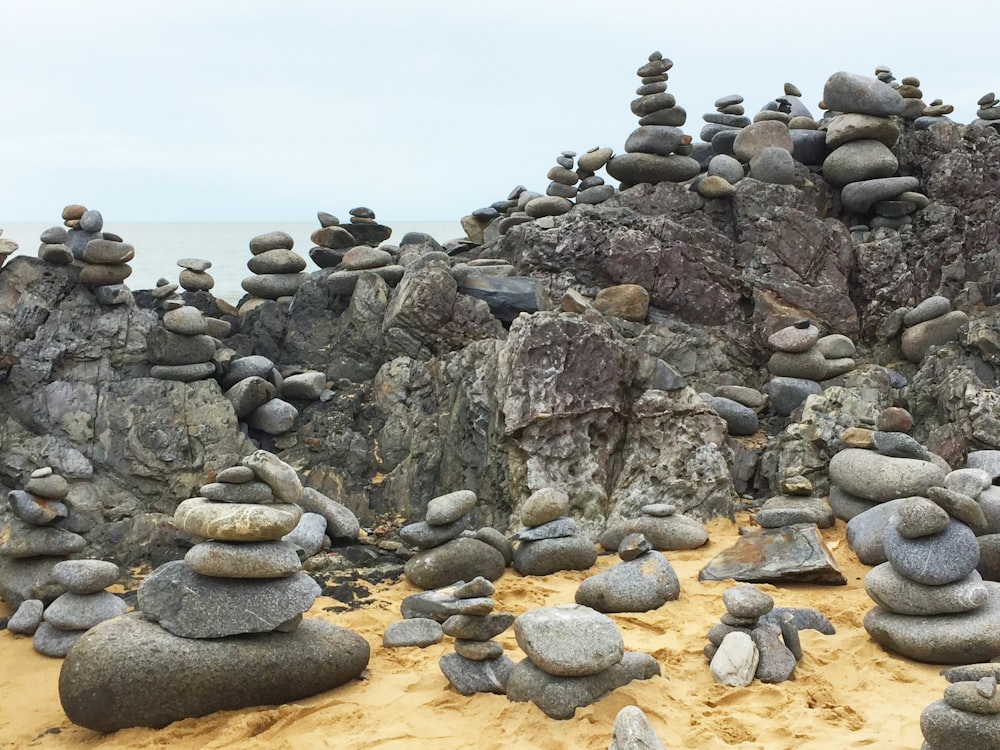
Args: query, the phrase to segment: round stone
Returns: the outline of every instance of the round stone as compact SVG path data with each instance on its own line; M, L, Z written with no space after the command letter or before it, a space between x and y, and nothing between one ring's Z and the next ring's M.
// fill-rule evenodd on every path
M571 604L529 610L515 620L514 625L516 642L535 665L549 674L567 677L580 677L598 673L619 662L624 654L624 643L618 628L610 618L588 607Z
M87 630L102 622L112 619L126 612L128 607L120 597L104 591L82 595L69 592L61 595L46 608L43 616L45 621L54 627L63 630Z
M477 498L475 492L468 490L461 490L436 497L429 501L425 518L426 522L431 525L442 525L451 523L458 520L476 506Z
M192 335L203 334L208 329L205 317L201 311L193 306L187 305L164 313L163 324L168 331L183 335Z
M258 255L271 250L278 249L282 249L291 250L294 245L294 240L288 233L281 231L275 231L255 236L250 241L249 246L252 254Z
M768 336L767 344L772 350L794 353L799 353L807 351L813 347L819 339L820 331L815 325L810 324L804 327L794 325L785 327Z
M950 516L943 508L930 500L922 497L903 498L896 510L896 529L902 536L912 539L939 534L947 528L950 522Z
M296 274L306 269L306 260L293 250L282 248L276 248L254 255L247 263L248 270L256 274Z
M900 574L914 581L928 585L941 585L960 581L975 570L980 554L979 544L973 532L964 524L952 520L944 531L939 534L912 539L904 537L897 529L895 520L890 520L884 531L882 541L887 559Z
M750 159L750 174L753 178L765 183L786 185L794 183L795 171L795 164L792 154L782 147L774 146L769 146L762 149Z
M549 487L537 490L530 495L520 509L520 519L522 524L527 527L533 527L540 526L566 515L569 511L569 497L564 491Z
M770 612L774 605L773 598L750 584L742 584L726 590L722 595L724 604L728 612L733 616L744 619L756 619Z
M849 448L836 453L829 463L829 474L831 482L847 492L861 498L878 502L900 497L923 495L929 487L943 485L945 470L930 461L886 456L871 450Z
M871 569L865 577L864 584L866 591L876 604L894 613L915 616L931 616L943 614L967 612L977 608L987 601L988 592L980 573L973 571L969 576L953 583L933 586L918 583L900 574L888 561Z
M120 573L119 566L112 562L100 560L82 559L78 560L64 560L56 564L52 571L54 579L69 592L74 594L85 595L99 592L118 581Z
M79 218L79 227L82 231L89 232L100 232L103 227L103 218L100 212L96 210L86 210Z

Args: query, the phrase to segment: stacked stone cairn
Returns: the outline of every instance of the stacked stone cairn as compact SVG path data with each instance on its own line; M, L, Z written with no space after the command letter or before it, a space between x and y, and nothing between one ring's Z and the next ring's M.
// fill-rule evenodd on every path
M321 227L314 231L310 238L314 245L309 252L309 256L319 268L331 268L340 264L346 250L358 244L353 235L345 228L341 226L339 218L327 212L319 211L317 215Z
M0 556L4 557L4 584L0 591L0 596L13 608L18 609L25 600L38 599L40 603L30 605L32 611L54 599L62 590L51 586L52 571L60 561L83 550L87 542L82 536L64 527L73 528L69 508L65 502L70 490L69 483L47 466L34 470L22 490L13 490L8 493L8 503L14 515L0 530Z
M1000 581L1000 450L971 451L967 456L964 471L978 478L969 488L967 493L973 496L981 508L986 520L986 530L977 536L980 546L980 559L977 569L985 580ZM974 491L982 487L977 495Z
M821 166L825 181L841 190L841 200L845 209L858 217L858 223L851 229L878 228L897 229L912 222L912 214L929 204L927 197L918 192L919 182L916 177L898 175L898 161L891 148L899 137L900 130L893 116L902 116L907 110L906 100L896 89L879 79L838 71L825 82L823 104L829 110L826 131L826 143L832 150Z
M4 264L10 255L17 251L19 246L18 243L10 239L1 237L4 229L0 228L0 267Z
M557 216L569 212L573 206L572 199L576 197L579 191L577 184L580 178L574 168L575 151L564 151L556 158L557 164L550 169L547 175L550 182L546 190L546 194L532 199L525 204L524 211L528 216L534 219L550 216Z
M249 246L253 257L246 263L253 275L242 279L241 286L252 297L239 306L242 313L265 300L289 300L309 277L304 271L307 262L293 250L294 239L284 231L275 231L256 236L250 240Z
M323 283L337 295L348 295L352 294L361 276L367 273L374 273L384 280L390 287L395 287L401 281L405 268L399 261L399 253L390 252L388 248L397 249L393 246L385 245L376 248L365 244L358 244L345 251L340 264L328 272Z
M117 565L109 561L81 559L60 561L53 569L53 580L66 591L46 607L34 635L33 644L36 651L48 656L63 658L85 632L101 623L125 613L128 607L121 598L105 590L118 580L120 571Z
M402 540L419 551L408 559L404 567L404 575L411 584L423 589L438 589L460 581L481 577L489 581L497 580L503 573L508 563L506 555L507 543L495 529L482 528L469 537L463 532L471 532L475 521L475 508L479 498L471 490L458 490L432 499L428 504L425 520L404 526L399 533ZM504 541L498 542L497 535Z
M740 130L750 124L750 119L746 117L742 95L734 94L719 98L715 102L716 112L704 114L703 119L706 123L700 133L701 143L694 145L693 156L707 172L695 185L697 191L703 198L720 198L735 194L735 185L746 176L744 166L734 155L733 143Z
M767 386L772 410L780 416L789 416L810 394L821 392L820 382L845 374L855 368L855 345L849 338L841 334L833 334L821 337L819 328L809 320L801 320L780 329L769 336L767 344L774 351L767 364L767 368L773 377Z
M168 298L161 301L164 311L160 324L152 328L147 338L147 355L152 366L149 374L157 379L188 382L213 378L217 373L216 353L220 345L218 340L210 331L209 319L196 307L184 304L182 300L175 298ZM228 333L229 324L218 320ZM221 333L220 329L211 329L216 333Z
M494 639L515 621L511 613L493 613L494 603L492 596L495 592L494 584L484 578L478 577L466 583L455 587L451 594L462 603L465 614L450 616L442 625L443 633L454 638L454 652L443 654L439 661L439 666L451 685L463 695L471 695L484 692L505 694L507 682L514 667L513 662L504 653L503 645Z
M521 575L542 576L565 570L585 570L593 566L597 558L597 551L593 542L579 531L576 521L567 515L569 511L569 496L561 490L549 487L537 490L525 501L520 510L520 519L525 528L513 535L512 540L516 543L512 565Z
M507 698L517 702L531 701L551 719L571 719L577 708L592 704L613 690L637 679L649 679L660 674L660 664L647 653L626 651L621 634L610 617L575 603L529 610L514 620L516 642L528 657L515 665L507 682Z
M665 502L647 504L641 507L638 516L611 521L598 538L598 542L603 549L609 552L617 550L628 536L634 534L641 534L654 550L664 551L675 550L695 549L707 543L709 535L704 525L695 519L678 512L675 505Z
M989 92L980 97L977 103L977 117L971 124L976 126L987 127L991 127L1000 133L1000 102L994 92Z
M632 112L639 118L639 127L630 134L624 146L625 154L615 156L608 161L606 167L608 174L621 182L623 189L641 183L684 182L698 175L702 169L700 163L689 155L693 152L690 136L684 134L681 128L686 120L686 111L676 105L675 96L666 92L668 75L673 63L658 52L649 55L648 62L637 70L642 83L637 90L638 98L631 103Z
M752 585L740 584L723 592L723 602L727 611L718 623L710 629L705 650L714 682L733 687L745 687L755 679L768 683L779 683L792 678L798 661L803 657L799 629L813 628L830 635L834 631L828 620L815 610L775 608L772 597Z
M210 260L194 258L185 258L177 261L177 265L182 269L179 275L179 286L188 292L209 291L214 288L215 280L208 272L212 265Z
M807 477L800 475L792 475L781 479L779 484L780 494L766 499L754 515L756 523L763 528L778 528L795 524L810 523L820 528L831 528L835 523L835 515L832 508L823 498L813 496L813 486Z
M355 237L356 244L377 247L391 237L392 229L377 222L375 213L371 208L361 206L349 210L350 222L342 227Z
M225 396L233 405L234 411L238 419L245 422L252 428L271 436L282 435L292 430L299 411L294 405L277 396L284 387L284 379L270 359L261 355L250 355L233 359L229 363L220 381ZM308 376L302 386L310 393L315 392L319 377ZM325 376L319 373L325 387Z
M80 266L79 283L92 288L103 304L121 304L131 297L122 285L131 273L131 268L128 263L134 256L134 247L124 242L120 236L103 230L103 217L99 211L89 210L77 203L64 207L62 214L64 226L51 227L41 233L38 255L43 260L54 265L68 265L76 261Z
M1000 678L1000 662L994 661L953 667L941 673L949 684L945 689L943 699L935 702L926 707L921 714L920 725L924 740L921 750L1000 750L1000 695L996 686Z
M768 103L755 117L755 122L767 118L779 118L787 124L793 145L792 155L796 161L811 167L820 167L831 151L826 143L826 135L810 111L801 100L801 91L793 84L786 82L783 91L783 95Z
M901 350L904 357L910 362L919 363L932 347L959 340L959 330L969 322L968 314L959 310L952 310L951 303L947 297L936 295L924 300L911 309L904 309L901 320Z
M622 562L615 566L587 578L579 586L575 595L576 603L604 613L643 612L657 609L669 601L676 600L680 594L680 584L672 565L661 553L653 549L649 541L641 534L628 534L619 545L618 554Z

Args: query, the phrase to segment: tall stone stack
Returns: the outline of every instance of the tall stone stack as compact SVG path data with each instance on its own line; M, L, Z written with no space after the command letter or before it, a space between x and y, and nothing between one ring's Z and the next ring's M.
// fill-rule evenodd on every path
M91 235L78 256L74 245L69 245L82 265L79 278L81 283L89 287L98 287L111 286L123 283L131 274L132 270L128 263L134 256L135 251L133 246L122 241L121 237L103 231L103 217L97 210L88 210L81 216L78 229L69 231L69 236L78 231L80 240L86 235Z
M952 310L950 300L944 296L936 295L922 301L902 317L901 351L904 357L911 362L918 364L932 347L958 340L960 329L968 323L968 314L959 310Z
M576 200L576 204L600 204L611 198L615 192L614 186L606 185L603 178L596 173L605 167L613 155L612 149L605 147L593 147L577 159L577 174L580 179Z
M188 382L213 378L218 373L215 359L219 341L209 333L209 326L206 318L200 310L184 303L179 299L164 299L162 303L165 311L159 325L152 328L147 338L147 356L152 365L150 375L158 379Z
M464 532L471 531L474 523L474 511L479 498L471 490L458 490L432 499L428 504L425 520L409 524L400 529L400 536L406 543L419 550L404 565L404 574L410 583L424 589L438 589L456 582L476 577L482 577L490 581L498 579L504 572L507 561L502 551L490 541L489 536L463 536Z
M577 708L589 705L615 689L637 679L649 679L660 674L660 665L647 653L625 651L623 639L612 619L587 607L573 603L530 610L514 620L515 638L527 657L515 666L507 683L507 698L516 702L531 701L550 718L571 719Z
M66 591L46 607L34 635L33 644L36 651L45 655L60 658L64 657L85 632L103 622L124 614L129 608L121 598L105 590L117 581L120 573L117 565L109 561L80 559L60 561L53 569L53 579Z
M912 214L927 204L927 198L918 192L919 182L916 177L898 176L898 161L891 148L899 137L900 130L893 118L905 114L907 102L896 89L879 79L838 71L827 80L824 87L823 104L829 110L826 143L833 150L823 163L822 174L828 183L841 189L841 200L845 209L859 218L859 225L897 229L912 222Z
M971 472L977 479L973 479L974 485L966 491L973 495L983 511L986 522L986 530L978 536L980 547L980 561L977 569L986 580L1000 581L1000 450L980 450L967 453L965 468L951 474Z
M768 386L773 411L782 416L788 416L809 394L821 392L820 382L842 375L854 369L856 348L849 338L841 334L833 334L821 337L819 328L809 320L802 320L776 331L768 337L768 345L774 352L768 360L767 369L773 377Z
M248 268L254 275L244 278L241 284L242 288L253 297L262 300L279 300L292 297L298 289L310 276L304 272L306 261L293 250L294 239L284 231L275 231L257 236L251 239L249 245L253 257L247 263Z
M639 119L639 127L630 134L624 146L625 153L614 157L608 161L606 168L609 175L621 182L623 189L641 183L684 182L698 175L702 169L699 162L690 156L692 149L690 136L685 135L681 129L686 120L686 112L676 105L675 97L666 91L669 71L674 64L657 52L649 55L648 62L637 70L642 85L636 90L638 98L632 101L631 110Z
M70 513L65 501L69 493L69 483L50 467L40 467L32 472L23 490L11 490L6 498L14 516L0 530L0 554L4 559L0 564L0 596L15 610L24 600L39 599L47 604L62 591L50 585L52 571L57 563L69 556L82 552L87 542L81 535L61 527L66 523Z
M1000 750L1000 693L996 687L1000 677L1000 662L994 661L954 667L942 673L948 683L942 699L927 706L920 715L920 726L925 740L921 750Z
M439 661L439 666L451 685L463 695L471 695L484 692L505 694L507 681L514 667L513 663L504 653L503 645L493 639L509 627L514 622L514 615L507 613L493 613L495 586L485 578L479 577L456 587L451 594L461 602L465 614L450 616L442 625L443 633L454 638L455 652L444 654Z
M703 114L702 118L706 124L702 128L699 135L701 142L710 144L712 155L724 155L733 156L733 143L738 132L743 128L751 124L751 120L745 115L744 96L737 94L732 94L716 99L714 103L715 112Z
M512 539L516 544L513 561L514 568L522 575L542 576L565 570L585 570L593 566L597 558L597 551L593 542L584 535L580 534L575 520L567 515L569 511L569 496L558 488L543 488L531 494L520 510L520 519L526 528L516 533Z

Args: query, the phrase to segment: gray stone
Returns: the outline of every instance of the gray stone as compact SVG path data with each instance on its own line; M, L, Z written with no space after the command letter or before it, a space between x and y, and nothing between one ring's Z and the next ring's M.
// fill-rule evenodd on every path
M640 708L633 705L628 705L619 710L613 725L612 738L608 750L666 750Z
M764 121L753 123L745 128L740 129L733 142L733 153L742 162L749 162L766 148L773 147L781 148L791 153L793 149L793 143L787 126L783 123L776 121Z
M529 527L539 526L566 515L569 510L569 496L560 489L548 487L537 490L530 495L520 508L520 520L523 525Z
M836 585L842 585L847 582L814 524L797 524L776 529L767 529L742 535L732 547L716 556L699 572L699 580L733 580L761 583L802 582Z
M919 363L932 347L958 340L959 336L959 330L969 322L968 315L962 311L956 310L918 324L906 329L903 333L901 340L902 353L910 362Z
M514 551L513 567L522 575L543 576L565 570L585 570L593 566L597 558L597 551L595 546L588 538L580 536L568 536L520 543Z
M86 540L78 534L51 527L34 526L14 517L4 527L0 528L0 555L12 558L23 558L39 556L65 556L82 551L86 545Z
M992 678L1000 682L1000 660L976 664L970 664L952 667L941 672L941 675L950 683L969 681L977 682L984 678Z
M244 419L273 397L277 390L274 385L263 378L258 376L251 376L238 381L223 394L231 403L237 419Z
M509 540L502 533L495 529L490 527L483 527L475 531L474 537L488 544L498 551L504 559L506 566L510 566L513 561L514 551L513 546Z
M795 655L782 640L782 631L780 627L773 624L767 623L753 629L750 634L752 640L758 651L759 660L754 677L764 683L779 683L789 680L794 673L797 660Z
M827 146L834 148L851 141L870 139L878 140L888 147L892 147L899 138L900 130L892 118L849 112L841 114L829 119L826 129L825 140Z
M315 513L304 512L295 528L283 537L282 541L290 543L297 548L299 555L303 560L320 552L323 547L326 534L326 521L323 516Z
M514 629L517 643L535 666L552 675L568 677L579 677L596 674L619 662L624 654L624 643L615 623L610 618L588 607L572 604L564 604L551 607L543 607L529 610L514 620ZM573 633L573 638L567 638L566 633Z
M977 682L963 682L951 684L946 687L944 697L945 702L951 707L965 712L989 716L1000 714L1000 696L997 691L997 682L993 676L984 678Z
M207 639L239 634L268 632L309 609L321 590L318 584L304 573L273 579L220 579L195 573L182 561L173 561L160 566L143 581L138 590L138 607L144 615L175 635L187 638Z
M604 613L641 612L657 609L667 602L677 599L680 594L680 583L671 565L660 552L651 551L584 579L575 593L576 603Z
M400 538L407 544L422 550L428 550L442 545L458 537L473 525L470 517L463 515L453 522L439 525L432 525L425 521L408 524L399 529Z
M117 582L120 574L119 566L112 562L101 560L79 559L81 560L64 560L56 564L52 570L52 574L56 582L65 588L70 593L82 595L97 593Z
M925 461L931 461L930 455L926 448L909 435L902 432L875 431L872 435L872 445L883 455L902 458L910 458Z
M817 350L827 359L830 360L855 357L857 351L854 342L848 337L842 334L830 334L820 338L816 343Z
M151 363L167 365L183 365L210 362L215 356L217 345L216 340L205 334L187 335L171 332L165 328L157 327L152 330L147 338L146 349L148 358Z
M946 314L951 311L951 301L946 297L940 295L936 295L927 298L922 301L904 315L902 323L906 327L910 327L928 321Z
M439 661L439 667L452 686L460 693L465 696L483 693L505 694L510 676L516 666L506 655L495 659L477 660L467 659L456 653L443 654Z
M86 630L62 630L46 622L42 622L34 633L33 646L38 653L55 658L65 658Z
M849 547L863 564L871 566L886 562L887 558L884 550L883 537L885 529L903 503L912 498L900 498L881 503L861 512L849 519L846 528L846 536Z
M606 166L607 173L622 183L626 187L641 183L684 182L700 173L700 163L690 157L674 154L668 156L640 153L626 153L612 158Z
M57 557L31 557L20 559L0 557L0 597L12 608L17 608L24 600L37 599L50 602L63 593L65 589L55 582L51 572L54 566L61 560Z
M34 634L43 621L44 604L41 600L29 599L24 601L17 607L7 623L7 630L12 633L22 635L30 635Z
M869 596L880 606L897 614L921 616L966 612L977 608L986 602L988 592L979 573L974 571L959 581L942 585L927 585L918 583L901 574L887 561L871 569L865 577L864 585Z
M837 72L830 76L824 85L823 101L828 110L840 112L869 114L884 117L901 114L904 106L903 98L896 90L876 78L844 72Z
M211 378L217 370L213 361L193 364L181 365L154 365L150 370L150 375L157 379L190 383L199 380Z
M845 521L849 521L859 514L876 506L878 504L871 501L856 497L835 486L831 486L827 500L836 517Z
M759 662L759 653L756 646L750 636L744 632L734 631L724 637L710 663L710 669L713 680L717 683L731 687L745 687L753 681Z
M125 613L129 607L120 597L105 591L82 595L67 592L59 597L46 608L44 615L44 621L61 630L87 630L106 620L111 619Z
M975 468L983 470L990 476L992 481L996 481L1000 476L1000 450L980 450L969 452L966 458L966 468Z
M483 616L463 615L452 615L443 622L443 634L459 639L482 641L490 640L506 630L514 623L515 615L508 613L494 613Z
M294 245L294 239L287 233L283 231L274 231L255 236L251 239L249 245L252 254L256 256L269 251L277 249L282 249L291 250Z
M496 580L502 575L506 566L502 555L494 548L486 543L474 538L462 537L448 542L441 546L417 553L405 563L404 573L408 581L419 588L428 589L440 588L459 581L478 576L491 580Z
M835 454L829 464L830 481L854 496L878 502L902 497L923 495L929 487L942 485L946 472L938 465L927 461L886 456L870 450L848 448Z
M934 586L960 581L974 571L979 560L979 544L969 526L953 520L946 530L936 535L910 539L903 536L897 531L894 518L887 525L883 533L883 544L887 559L900 574L916 582Z
M895 528L905 538L916 538L938 534L944 531L950 523L950 517L947 511L939 505L925 498L919 497L903 498L896 510Z
M772 350L790 353L804 353L813 348L819 340L820 334L818 327L811 323L807 325L790 325L776 331L768 337L767 344Z
M649 552L653 549L649 541L641 534L627 534L618 546L618 555L624 561L631 561Z
M958 492L954 492L943 487L930 487L927 492L928 499L942 508L952 517L970 527L976 535L988 533L989 525L983 509L979 503L971 497Z
M875 179L893 177L896 173L899 166L897 158L885 144L877 140L868 139L848 142L835 149L824 161L822 166L823 176L830 184L840 187L850 184Z
M672 512L666 515L644 515L612 523L598 538L598 542L604 550L612 551L616 550L626 535L634 533L641 533L648 539L654 549L662 551L694 549L704 545L709 539L708 531L702 523L685 515Z
M441 624L430 618L411 618L391 623L384 631L382 644L384 648L415 647L422 648L439 643L443 640L444 635Z
M51 500L44 497L34 495L27 491L21 490L10 490L8 494L8 503L15 516L31 526L41 526L49 524L59 519L68 516L69 511L65 504L56 500Z
M174 521L178 529L193 536L232 542L260 542L277 540L294 529L302 514L300 506L289 504L274 504L216 503L203 498L196 497L185 500L178 505L174 515Z
M985 579L993 581L1000 581L1000 533L994 533L978 537L978 542L980 546L980 560L977 566L977 569Z
M727 154L717 154L710 160L707 172L707 176L717 176L721 177L731 184L734 185L745 177L743 165L735 158Z
M988 473L981 469L969 468L964 468L952 471L945 476L944 483L946 489L966 495L975 499L979 499L979 494L991 487L992 479Z
M790 151L778 146L769 146L762 149L750 159L750 176L765 183L788 185L794 183L795 173L795 162Z
M248 425L270 435L280 435L292 430L299 413L298 409L288 402L278 398L273 398L255 409L247 418Z
M258 479L270 485L276 497L281 501L287 503L297 503L302 495L302 485L295 470L289 465L272 453L264 450L258 450L253 453L242 458L240 462L243 466L251 468Z
M82 637L63 666L58 684L62 707L72 722L101 733L134 726L160 728L172 722L224 710L234 710L260 705L283 705L331 689L358 677L367 665L371 649L361 636L326 622L305 620L294 632L247 635L211 640L193 640L174 636L135 613L102 624ZM233 673L233 664L240 664L238 676Z
M706 400L721 418L726 422L728 430L731 435L743 436L752 435L759 429L759 421L755 412L750 408L728 398L713 396L708 396Z
M291 375L283 379L280 391L282 398L313 401L318 399L326 387L327 378L324 373L316 371L308 371Z
M766 500L754 516L756 521L761 526L767 528L776 528L792 524L811 523L816 525L820 528L831 528L835 522L834 510L821 498L779 495Z
M728 589L722 593L723 602L728 613L736 617L751 620L755 620L765 615L773 609L774 602L772 597L754 586L747 584L741 584Z
M26 483L24 488L27 492L47 499L60 501L65 499L69 492L70 486L66 479L58 474L50 473L45 476L39 477L32 476Z
M566 213L571 209L573 205L571 201L564 197L558 196L546 195L532 200L527 203L524 208L525 213L532 218L540 218L548 216L558 216Z
M810 608L775 607L761 619L778 624L787 617L791 619L792 625L798 630L811 629L826 635L833 635L837 631L827 617L817 610Z
M466 599L482 597L490 597L495 593L496 589L492 582L481 576L478 576L469 581L457 583L452 592L455 597L461 599Z
M638 153L657 154L665 156L669 155L682 143L684 135L680 128L662 125L641 126L632 132L625 141L624 150L628 153Z
M241 283L242 288L251 296L269 300L276 300L282 297L293 296L304 283L309 280L309 274L304 272L297 273L279 273L249 276L243 279Z
M206 333L207 325L204 314L195 307L186 305L181 307L165 312L162 319L162 324L169 332L181 335L197 335Z
M899 176L865 180L845 185L841 191L841 201L846 210L856 214L867 215L872 205L876 202L894 198L903 192L917 190L920 186L919 181L916 177L908 176Z
M519 542L527 542L576 536L578 532L578 525L572 517L562 517L541 525L521 530L512 536L512 541Z
M496 659L504 655L504 646L498 642L490 640L483 641L460 639L456 639L454 645L455 649L455 653L463 658L474 661L480 661Z
M793 377L776 376L770 379L765 388L768 394L772 410L779 416L788 416L805 401L809 395L822 393L822 387L815 380Z
M294 274L304 270L306 266L306 261L294 251L282 248L276 248L253 256L247 263L248 269L255 274Z
M993 486L981 492L977 498L977 502L982 511L987 523L987 534L996 534L1000 533L1000 487Z
M435 497L428 502L425 518L426 522L433 526L445 525L457 521L476 506L477 498L475 492L468 490L460 490Z
M284 541L274 541L236 544L223 542L208 541L197 544L188 551L184 559L190 569L201 575L222 578L279 578L288 576L298 572L302 566L294 545Z
M222 388L230 388L243 379L256 376L267 380L274 369L274 364L272 360L260 355L252 355L231 360L221 381Z
M324 517L326 521L326 534L332 541L352 541L358 539L360 531L360 523L355 514L347 507L310 487L304 487L298 502L299 506L306 512L316 513Z
M199 487L199 495L215 502L238 503L273 503L278 502L270 486L263 482L254 481L239 483L213 482Z

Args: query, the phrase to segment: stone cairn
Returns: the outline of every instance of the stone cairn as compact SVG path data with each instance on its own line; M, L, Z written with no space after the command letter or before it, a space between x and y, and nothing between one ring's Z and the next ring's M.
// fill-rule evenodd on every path
M834 631L828 620L815 610L803 609L774 608L773 598L750 584L740 584L725 591L722 596L726 611L719 622L710 629L705 650L714 682L733 687L745 687L755 679L768 683L779 683L792 678L798 661L802 658L799 630L808 627L830 635Z
M852 226L852 233L880 227L897 229L912 222L912 214L930 203L927 197L918 192L919 182L916 177L898 175L898 161L891 148L899 137L900 130L893 117L903 115L907 110L906 100L898 91L879 79L838 71L825 82L822 106L829 110L825 141L832 150L821 166L825 181L841 190L841 200L845 209L860 218L859 224Z
M832 508L823 498L813 496L813 486L807 477L800 475L793 475L782 478L779 483L780 494L766 499L754 515L756 523L763 528L777 529L786 526L805 523L814 524L820 528L829 528L835 525L835 515Z
M597 548L587 537L579 533L576 521L567 515L569 511L569 496L557 488L543 488L534 492L524 503L520 510L520 520L526 528L516 533L511 539L517 544L514 551L513 566L521 575L545 576L563 570L585 570L593 566L597 558Z
M153 327L148 334L146 350L151 366L150 375L157 379L188 382L213 378L217 373L216 353L220 344L215 335L222 332L221 328L210 326L209 319L197 308L183 303L180 299L172 296L160 301L164 311L159 325ZM227 334L230 324L218 320ZM161 285L158 289L166 289L175 285Z
M232 404L237 418L256 430L277 439L291 432L299 415L299 410L291 401L311 401L330 397L325 374L319 371L307 370L283 377L270 359L261 355L250 355L230 360L220 380L225 396Z
M432 499L428 504L424 521L408 524L400 529L400 537L407 544L419 550L404 565L404 575L411 584L423 589L438 589L460 581L481 576L489 581L499 579L509 562L505 553L507 542L497 543L496 536L503 537L496 530L487 528L478 530L473 537L462 535L473 528L475 516L474 511L479 498L471 490L459 490Z
M636 90L638 98L632 101L631 110L639 118L639 127L630 134L624 146L625 154L615 156L608 161L606 167L608 174L621 182L623 188L641 183L684 182L699 174L701 167L698 161L690 156L693 151L690 136L685 135L681 129L686 120L686 110L676 105L675 96L666 92L668 75L673 63L658 52L649 55L648 62L637 70L642 85Z
M17 251L19 246L18 243L10 239L1 237L4 229L0 228L0 267L6 262L10 255Z
M952 105L943 103L941 99L936 99L927 104L923 102L923 93L920 88L920 80L913 76L907 76L897 82L888 66L881 65L876 67L875 71L877 79L893 87L904 99L903 110L900 116L906 120L911 121L916 129L924 129L938 122L950 122L947 116L955 110Z
M195 258L185 258L177 261L177 265L182 269L178 280L181 288L189 292L209 292L214 288L215 280L208 272L212 265L212 261Z
M240 307L241 314L267 300L279 300L290 299L309 277L304 271L307 262L293 250L294 239L284 231L275 231L256 236L250 240L249 246L253 257L248 261L247 266L253 275L242 279L241 287L251 296L251 300L245 300Z
M977 118L970 124L983 127L991 127L1000 133L1000 102L994 92L989 92L980 97L977 103Z
M564 214L570 211L574 205L572 199L576 197L579 191L577 184L580 178L574 167L575 151L564 151L556 158L557 164L550 169L547 176L550 181L545 195L533 198L524 205L524 212L533 219Z
M515 639L527 657L514 666L507 683L507 698L517 702L531 701L551 719L571 719L577 708L592 704L613 690L637 679L647 679L660 674L660 666L652 656L646 653L625 651L623 639L613 620L592 609L574 603L529 610L514 620Z
M104 304L121 304L131 297L123 283L131 274L131 268L128 263L134 256L134 247L124 242L120 236L103 230L103 217L99 211L86 209L83 205L74 204L64 207L62 214L64 226L52 227L42 232L38 254L41 259L54 265L68 265L76 261L80 266L79 283L94 289L96 297Z
M309 252L310 257L319 268L331 268L337 266L343 258L344 252L357 244L354 235L341 226L339 218L327 212L319 211L317 215L321 227L314 231L310 238L314 245Z
M924 740L922 750L964 750L968 748L979 750L1000 750L1000 694L997 689L997 684L1000 679L1000 662L995 661L959 666L943 671L943 675L949 684L945 689L943 699L935 702L926 707L921 714L920 725Z
M632 534L641 534L650 544L652 549L661 551L695 549L707 543L709 538L708 531L702 523L677 511L676 506L669 503L650 503L642 506L635 517L611 521L598 538L598 542L603 549L609 552L618 550L625 539Z
M938 295L927 298L911 309L902 308L900 322L901 336L900 340L902 354L910 362L919 363L932 347L959 340L959 330L969 322L966 312L951 309L951 303L948 298Z
M619 545L618 554L622 562L613 567L589 577L580 584L575 595L576 603L604 613L643 612L657 609L668 601L676 600L680 594L680 584L672 565L661 553L653 549L651 544L642 534L634 533L626 536Z
M505 694L507 682L514 667L513 662L505 655L503 645L493 639L509 627L515 618L509 613L493 613L495 587L491 582L480 576L468 582L455 587L451 593L461 604L465 614L450 616L442 625L443 633L454 638L454 652L441 655L439 666L451 685L463 695L471 695L484 692Z
M696 183L697 192L705 198L720 198L735 194L735 185L745 177L744 165L735 157L732 144L741 129L751 124L745 113L742 95L734 94L721 97L715 101L716 112L703 114L704 125L700 133L701 143L695 144L693 155L707 172Z
M356 245L345 252L340 264L326 276L324 283L333 292L340 295L348 295L352 294L361 276L366 273L375 273L391 287L398 285L402 278L405 268L400 263L400 254L389 249L397 250L396 246L384 245L377 248L367 245Z
M818 327L808 320L802 320L780 329L769 336L767 344L774 352L768 361L767 368L772 377L767 386L772 408L779 416L788 416L811 394L821 392L820 382L845 374L855 368L855 345L849 338L841 334L833 334L821 337Z
M14 515L0 531L0 554L7 558L7 586L0 593L10 606L17 609L24 600L39 599L44 603L50 603L62 590L51 590L49 583L53 569L59 561L84 549L86 542L82 536L62 526L72 527L69 509L65 502L70 489L67 481L50 467L41 467L32 472L23 490L13 490L8 493L8 503Z

